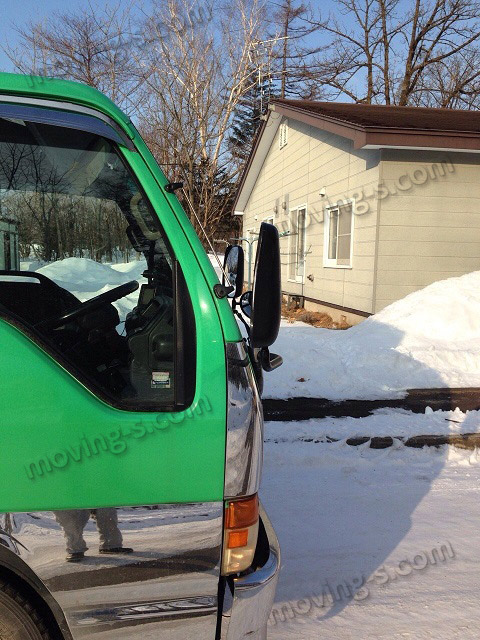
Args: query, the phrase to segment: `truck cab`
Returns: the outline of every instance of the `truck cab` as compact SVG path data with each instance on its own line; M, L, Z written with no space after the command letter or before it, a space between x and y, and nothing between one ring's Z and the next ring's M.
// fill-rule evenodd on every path
M173 639L265 639L281 558L277 538L259 499L262 462L263 418L259 391L262 375L282 361L267 350L277 336L280 316L279 236L274 227L263 224L257 255L253 292L243 292L242 249L230 247L221 284L180 201L129 118L96 89L64 80L1 73L0 78L0 232L0 344L0 478L0 630L21 640L159 637Z

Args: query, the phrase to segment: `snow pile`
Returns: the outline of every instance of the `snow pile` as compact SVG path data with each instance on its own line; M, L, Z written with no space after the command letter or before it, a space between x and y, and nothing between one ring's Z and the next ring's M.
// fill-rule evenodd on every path
M101 263L85 258L69 258L50 263L36 270L41 273L72 293L82 302L132 280L137 280L141 285L147 281L141 276L147 265L144 259L119 264ZM119 312L120 320L123 321L128 312L132 310L138 299L138 290L113 304Z
M285 365L265 376L265 397L289 398L299 396L328 398L333 400L354 399L376 399L402 397L408 388L463 387L480 386L480 271L437 282L398 301L356 326L344 331L335 331L315 328L301 323L289 324L283 321L278 340L272 349L283 356Z
M117 286L134 279L138 279L145 268L145 260L113 265L101 263L85 258L67 258L46 265L36 270L40 273L55 281L58 285L70 291L75 291L81 293L97 295L104 290ZM93 296L88 294L87 298Z

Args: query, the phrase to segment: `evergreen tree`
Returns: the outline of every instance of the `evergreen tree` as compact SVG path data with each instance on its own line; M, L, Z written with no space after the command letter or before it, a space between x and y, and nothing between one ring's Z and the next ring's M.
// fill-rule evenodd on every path
M280 98L318 99L322 87L311 85L307 87L306 83L310 78L310 68L313 62L313 56L323 49L308 37L318 31L318 26L312 23L312 9L310 3L299 0L271 0L270 5L273 10L273 17L271 24L272 33L270 37L280 36L276 49L275 64L275 77L279 84L278 94Z
M262 77L261 84L257 80L245 94L236 107L231 128L231 134L228 139L231 153L233 158L237 161L241 163L245 162L249 155L254 137L261 123L261 116L266 113L270 91L268 74L266 74Z

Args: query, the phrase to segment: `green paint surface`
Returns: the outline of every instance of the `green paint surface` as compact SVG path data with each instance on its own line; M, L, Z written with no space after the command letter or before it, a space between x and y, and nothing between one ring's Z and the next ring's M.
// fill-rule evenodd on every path
M0 461L0 511L21 511L221 500L223 495L225 420L224 396L213 389L217 396L197 398L189 410L178 414L139 413L116 410L100 401L21 332L4 321L0 321L0 336L2 355L0 361L1 397L0 420L0 443L2 454ZM220 358L216 376L223 377Z

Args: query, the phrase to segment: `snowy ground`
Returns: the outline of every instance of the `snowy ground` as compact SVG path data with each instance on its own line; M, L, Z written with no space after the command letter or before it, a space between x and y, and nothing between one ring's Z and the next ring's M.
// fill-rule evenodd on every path
M478 639L477 617L480 582L480 454L457 450L452 447L408 449L400 445L384 450L371 450L367 446L350 447L343 442L328 444L294 441L299 425L290 423L290 436L278 443L276 437L285 424L268 423L262 498L279 536L283 554L281 575L269 628L269 639L276 640L334 638L338 640L431 640ZM368 431L371 418L358 419L358 432Z
M295 422L271 422L266 424L264 473L262 498L279 536L283 556L280 580L269 628L270 640L334 638L338 640L472 640L479 637L476 621L480 584L480 453L450 447L410 449L395 440L392 447L382 450L348 446L344 439L355 436L396 436L480 432L480 412L440 411L415 414L403 410L383 409L366 418L333 418ZM440 282L404 298L352 329L334 332L305 325L283 323L274 351L283 354L285 365L265 377L265 396L283 398L299 396L322 397L334 400L393 398L403 396L408 388L480 386L480 271L462 277ZM321 442L328 437L340 440L334 443Z
M344 331L336 331L316 328L300 323L289 324L284 321L273 350L283 356L285 365L265 376L265 397L285 398L298 396L321 397L334 400L353 399L374 399L402 397L408 388L459 387L480 386L480 272L474 272L463 276L437 282L398 301L356 326Z

